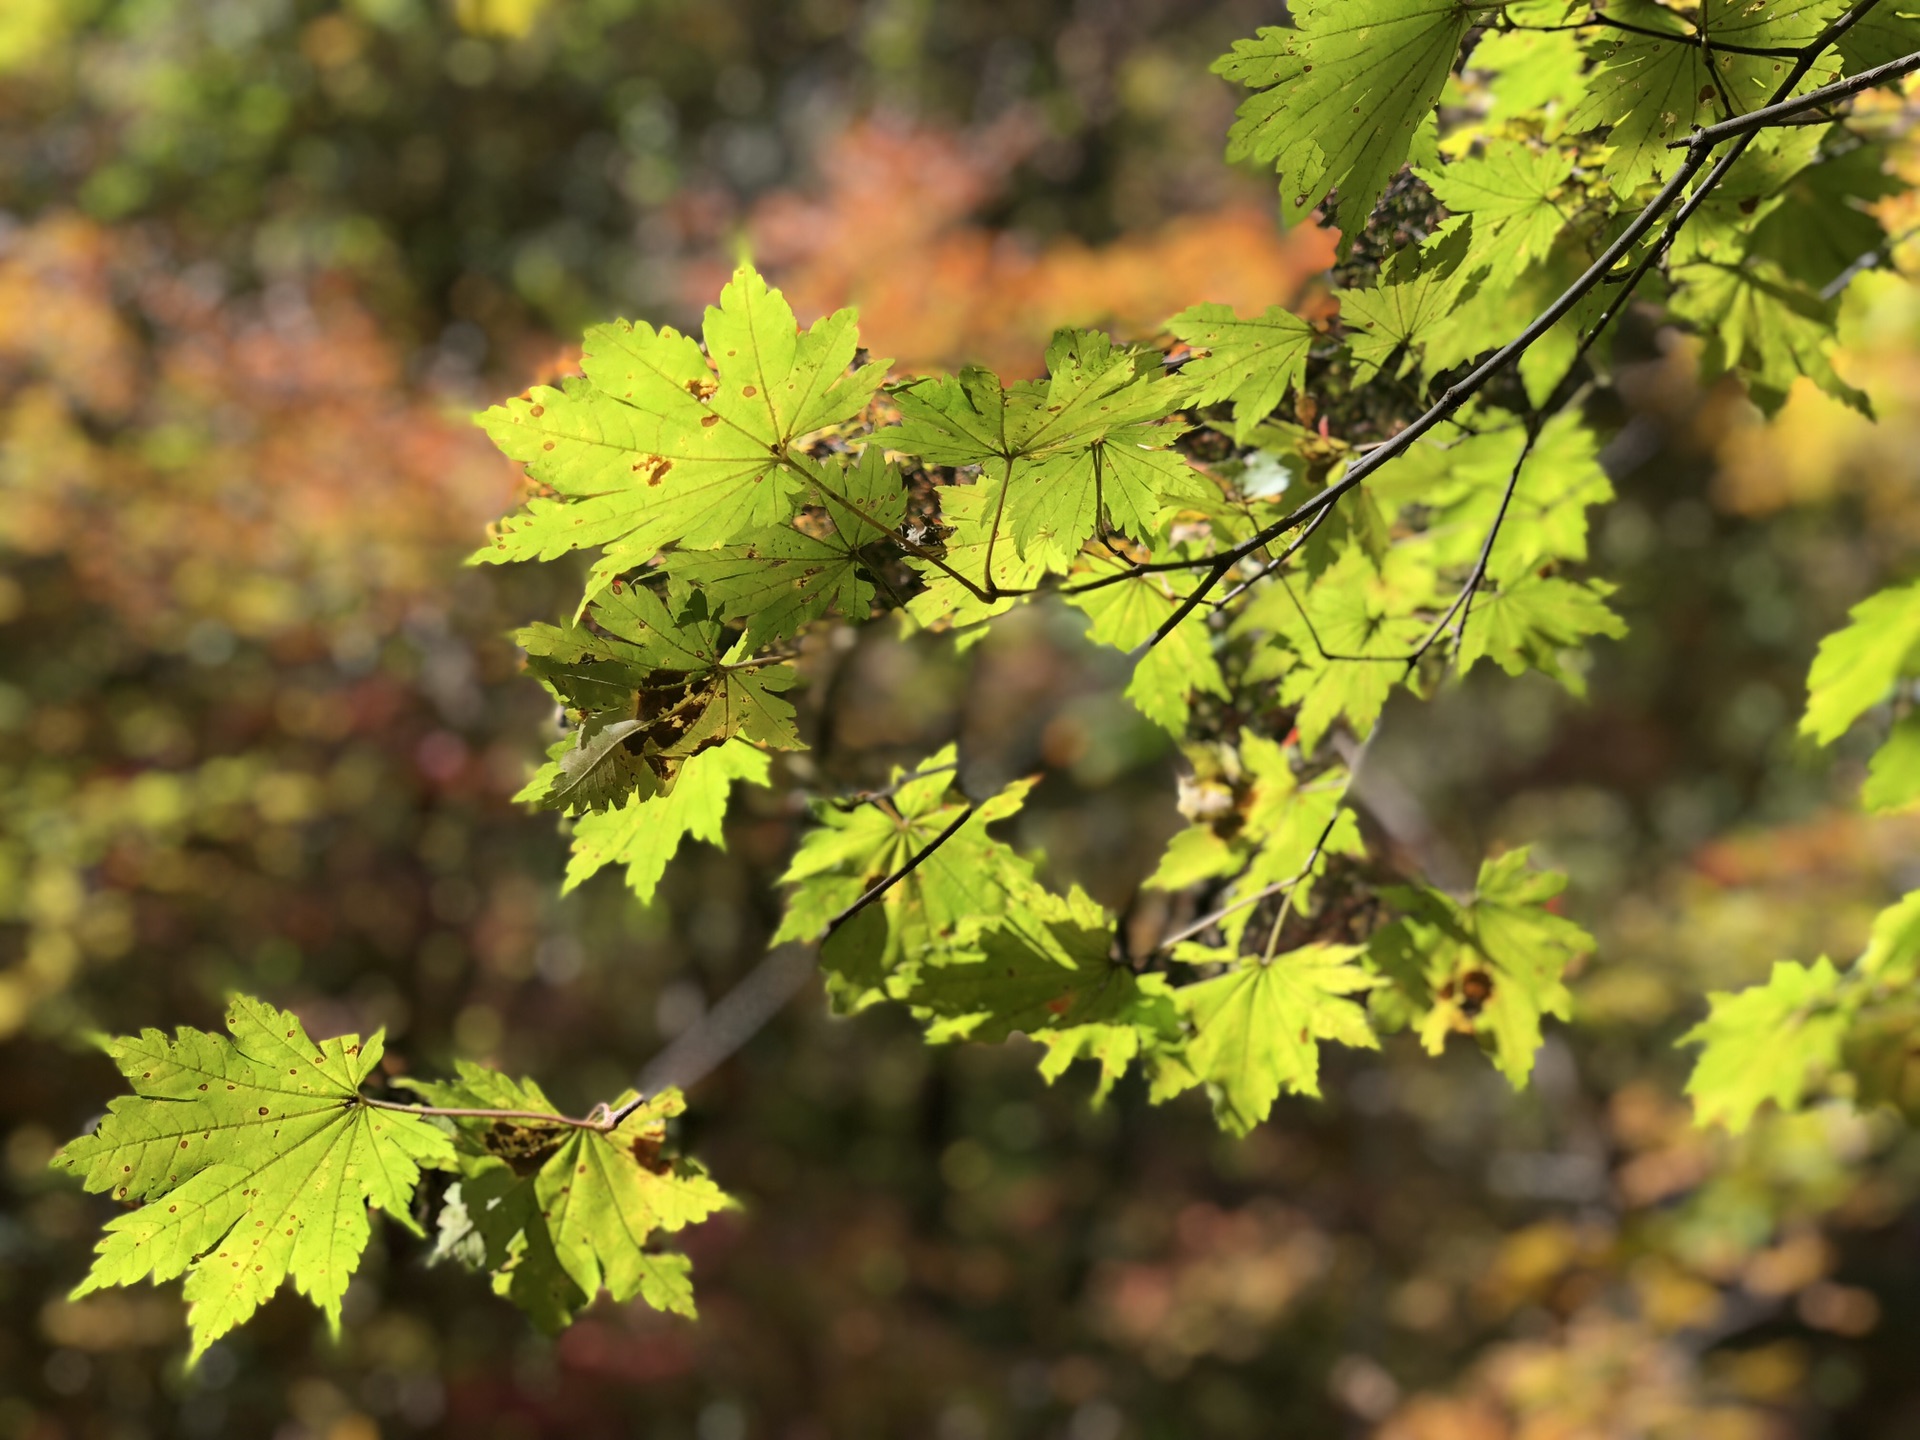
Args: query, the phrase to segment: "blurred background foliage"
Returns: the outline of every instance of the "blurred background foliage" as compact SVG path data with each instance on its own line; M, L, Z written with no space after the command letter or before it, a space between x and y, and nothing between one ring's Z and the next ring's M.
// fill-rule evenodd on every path
M921 366L977 359L1030 372L1052 326L1103 323L1137 334L1194 300L1313 306L1328 235L1277 230L1266 184L1219 161L1233 98L1205 63L1283 7L1254 0L351 0L9 0L0 19L0 1088L6 1205L0 1228L0 1435L21 1437L754 1436L1361 1436L1393 1440L1759 1440L1920 1432L1920 1147L1895 1117L1826 1107L1731 1139L1691 1128L1673 1044L1714 989L1755 981L1775 957L1854 953L1875 908L1920 881L1920 823L1858 815L1859 753L1816 758L1791 736L1812 646L1862 594L1908 571L1920 520L1920 294L1895 266L1850 292L1845 371L1878 405L1877 429L1805 388L1770 427L1729 387L1701 388L1681 338L1630 329L1603 420L1619 500L1598 525L1632 635L1601 650L1586 706L1541 683L1487 679L1388 717L1363 793L1376 843L1444 884L1487 848L1528 842L1574 876L1568 907L1602 939L1529 1092L1516 1098L1475 1056L1340 1055L1323 1102L1291 1101L1245 1143L1222 1139L1192 1103L1154 1112L1126 1088L1097 1112L1080 1075L1046 1089L1024 1048L928 1050L897 1014L830 1022L809 993L693 1092L686 1137L748 1209L693 1234L702 1321L603 1306L553 1343L389 1227L332 1346L307 1307L283 1298L186 1376L176 1290L65 1299L103 1213L44 1169L116 1087L89 1034L214 1020L231 986L293 1005L320 1030L389 1027L392 1070L474 1056L536 1074L563 1105L607 1096L758 962L798 817L747 790L723 853L691 846L645 911L608 875L561 901L562 836L511 805L548 720L503 632L565 604L567 576L461 565L518 484L466 419L474 405L552 371L581 324L617 313L685 324L745 247L811 312L857 300L875 350ZM811 693L815 762L853 784L957 736L983 779L1044 771L1018 838L1122 909L1176 826L1172 757L1061 614L1035 607L968 654L866 633ZM1909 193L1886 202L1897 234L1919 209Z

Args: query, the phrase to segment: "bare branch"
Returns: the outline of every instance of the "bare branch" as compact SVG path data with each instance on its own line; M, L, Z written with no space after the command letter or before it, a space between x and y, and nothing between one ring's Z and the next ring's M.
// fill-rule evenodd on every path
M1830 101L1852 96L1920 70L1920 52L1916 52L1800 96L1791 97L1694 132L1688 139L1670 143L1669 149L1702 145L1717 145L1725 140L1747 135L1783 123L1807 111L1817 109Z

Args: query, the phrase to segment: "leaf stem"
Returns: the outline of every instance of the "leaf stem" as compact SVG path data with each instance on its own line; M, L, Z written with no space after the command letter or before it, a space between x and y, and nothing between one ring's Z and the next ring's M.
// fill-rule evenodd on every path
M928 549L874 518L866 510L831 487L824 479L824 468L797 451L788 456L807 476L815 488L916 558L930 564L961 585L981 603L991 603L997 596L982 589Z
M897 884L908 876L958 832L975 813L977 806L970 803L943 830L898 868L864 893L855 901L828 921L819 938L822 944L863 910L880 899Z
M584 1118L576 1118L549 1112L475 1107L445 1107L384 1100L361 1095L356 1102L374 1108L425 1116L542 1122L605 1133L614 1129L635 1106L625 1107L617 1116L605 1102L601 1102Z

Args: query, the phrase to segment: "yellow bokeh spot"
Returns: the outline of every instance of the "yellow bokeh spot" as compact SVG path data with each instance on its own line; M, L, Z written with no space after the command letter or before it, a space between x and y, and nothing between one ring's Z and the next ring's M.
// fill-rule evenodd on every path
M548 8L550 0L455 0L455 17L461 28L471 34L508 38L517 38L528 33Z

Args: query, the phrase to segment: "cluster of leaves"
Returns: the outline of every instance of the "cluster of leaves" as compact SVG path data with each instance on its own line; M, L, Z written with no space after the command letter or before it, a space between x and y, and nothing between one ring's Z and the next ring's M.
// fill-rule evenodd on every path
M370 1098L362 1091L383 1057L383 1037L346 1035L314 1043L295 1015L237 995L226 1013L229 1037L182 1027L172 1038L154 1028L107 1044L134 1094L116 1099L95 1132L70 1142L53 1160L92 1190L134 1206L108 1224L94 1266L75 1293L184 1275L195 1358L257 1310L289 1279L338 1328L343 1297L370 1238L369 1210L383 1211L417 1234L423 1169L455 1172L439 1210L440 1252L492 1274L494 1289L525 1308L542 1328L558 1329L602 1291L690 1315L693 1303L687 1259L647 1248L656 1237L705 1218L730 1202L696 1164L662 1155L667 1121L683 1107L677 1090L642 1101L630 1094L588 1122L567 1120L529 1083L464 1063L455 1082L412 1082L428 1106Z
M1790 1110L1831 1089L1864 1105L1891 1103L1909 1116L1920 1116L1920 1010L1912 996L1920 971L1920 891L1914 891L1877 916L1866 950L1845 970L1823 956L1810 966L1786 959L1776 963L1766 984L1712 996L1711 1014L1686 1037L1704 1047L1689 1086L1702 1116L1741 1130L1767 1101ZM1920 674L1920 583L1883 589L1852 609L1849 625L1823 641L1809 676L1809 700L1799 729L1822 747L1836 742L1872 710L1891 709L1891 723L1870 761L1860 800L1876 814L1911 807L1920 797L1920 728L1912 712L1914 681Z
M572 821L571 885L614 863L646 900L685 835L717 839L733 783L796 783L795 661L826 630L880 620L968 645L1014 607L1061 603L1083 614L1090 642L1137 654L1127 699L1185 746L1194 768L1187 818L1153 880L1182 922L1143 953L1088 896L1047 888L1036 864L985 831L1020 808L1024 785L972 801L948 752L847 803L822 795L790 870L785 940L820 940L835 1005L904 1004L936 1040L1035 1037L1049 1077L1087 1057L1109 1085L1138 1063L1158 1100L1204 1087L1223 1126L1244 1133L1285 1093L1317 1095L1322 1043L1367 1047L1406 1027L1433 1051L1468 1033L1517 1087L1530 1075L1544 1017L1567 1015L1566 969L1592 942L1551 907L1564 881L1515 852L1486 861L1471 896L1447 894L1371 853L1346 794L1389 697L1424 694L1483 660L1582 689L1586 641L1622 633L1604 582L1586 576L1588 509L1612 497L1577 399L1604 376L1605 326L1637 294L1701 334L1708 372L1733 372L1766 407L1802 374L1854 400L1826 359L1835 302L1823 292L1880 233L1868 217L1785 202L1790 191L1872 199L1879 144L1871 125L1794 113L1702 138L1697 128L1848 79L1920 42L1920 19L1826 0L1770 7L1711 0L1693 15L1641 3L1302 0L1295 21L1240 45L1218 68L1252 89L1230 146L1279 170L1283 211L1298 216L1328 200L1344 233L1365 232L1380 195L1410 161L1435 222L1361 284L1336 291L1337 322L1198 305L1167 320L1164 347L1063 330L1047 349L1045 378L1008 384L984 369L897 378L863 353L851 310L800 328L784 296L743 265L707 312L701 338L624 321L588 331L578 374L489 410L485 428L536 489L476 559L501 563L598 552L573 620L521 632L531 671L561 705L566 730L523 795ZM499 1155L464 1168L449 1253L483 1255L506 1292L548 1315L596 1293L674 1295L665 1269L604 1251L614 1202L589 1206L577 1235L528 1233L554 1199ZM446 1110L544 1110L536 1092L476 1073L429 1095Z
M1318 1038L1373 1045L1373 1024L1419 1024L1432 1048L1452 1029L1483 1034L1517 1083L1530 1069L1539 1013L1560 1009L1559 953L1539 972L1478 942L1470 905L1443 924L1437 895L1408 892L1407 910L1433 923L1394 932L1392 968L1316 937L1325 970L1282 937L1317 925L1308 896L1331 860L1363 854L1335 742L1368 734L1396 684L1428 685L1417 665L1444 640L1467 668L1482 658L1580 683L1569 653L1589 635L1619 633L1601 584L1553 573L1585 559L1586 507L1611 496L1588 431L1561 415L1530 438L1525 418L1485 406L1314 535L1292 576L1262 552L1247 559L1243 605L1180 614L1186 576L1325 485L1351 447L1329 435L1265 417L1296 384L1304 352L1269 348L1269 332L1307 327L1284 313L1247 323L1205 306L1172 322L1196 356L1180 368L1091 332L1063 332L1049 349L1047 378L1007 386L981 369L880 385L882 364L856 365L854 316L843 311L799 332L783 297L743 266L707 318L704 348L671 331L619 324L589 332L580 379L533 391L488 414L489 431L542 488L478 558L493 560L600 547L580 617L520 633L531 670L562 705L569 729L522 796L574 817L573 882L612 862L647 899L683 834L716 837L732 782L769 783L771 752L798 748L787 663L823 621L862 623L882 613L965 644L1011 607L1056 598L1084 613L1093 642L1131 650L1177 621L1147 652L1126 693L1143 713L1243 778L1238 803L1177 836L1155 884L1227 904L1215 945L1166 945L1166 961L1120 954L1114 919L1081 894L1047 892L1029 862L982 832L1018 808L1022 786L999 795L826 947L835 1001L850 1011L886 997L914 1008L937 1038L1042 1038L1053 1074L1079 1054L1100 1060L1106 1084L1140 1057L1165 1097L1204 1082L1234 1129L1258 1123L1282 1089L1315 1093ZM781 939L815 940L834 916L941 839L965 811L950 750L849 810L826 802L786 877L794 888ZM1177 445L1197 412L1264 368L1280 370L1251 426L1259 449L1203 470ZM1523 455L1537 459L1532 484L1507 499L1500 542L1482 563L1481 539ZM1273 1006L1312 1036L1275 1050L1265 1036ZM1514 877L1506 863L1478 904L1517 904ZM1239 952L1254 916L1266 920L1267 945ZM1412 935L1446 958L1407 964ZM1353 999L1379 986L1399 997L1366 1010ZM1463 1001L1452 982L1471 975L1484 992ZM1456 596L1467 575L1488 585L1478 598ZM1440 633L1471 606L1481 623ZM1229 730L1220 700L1245 718Z

